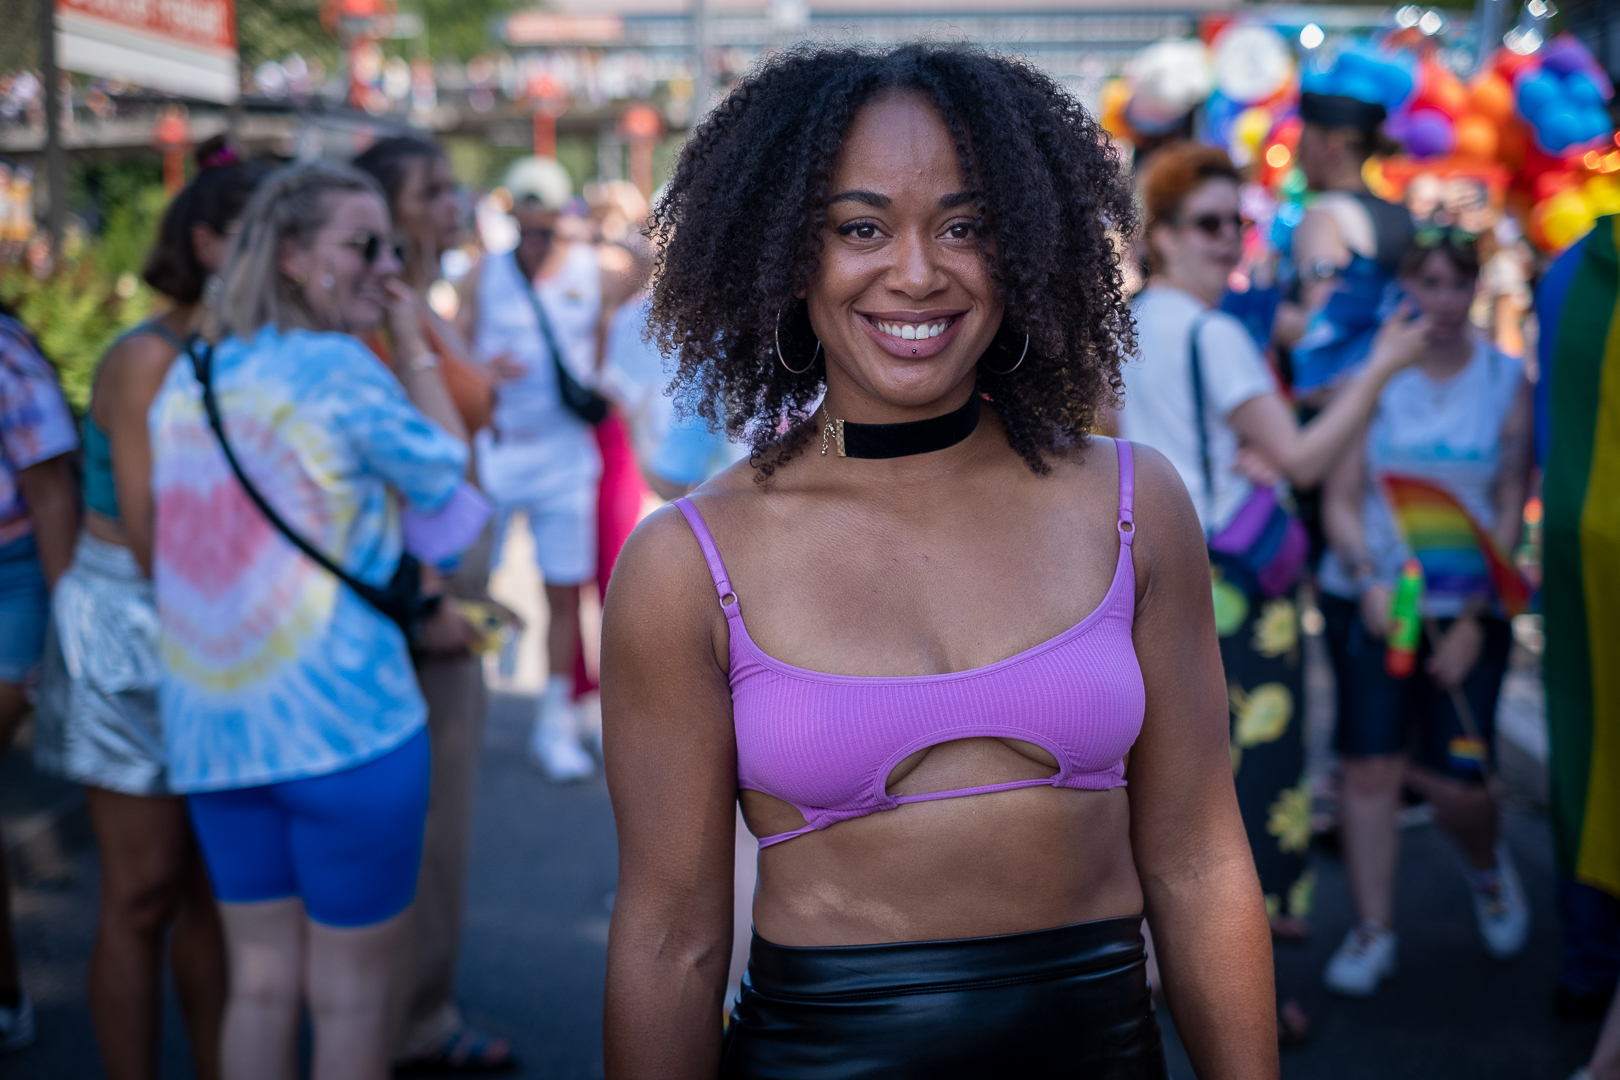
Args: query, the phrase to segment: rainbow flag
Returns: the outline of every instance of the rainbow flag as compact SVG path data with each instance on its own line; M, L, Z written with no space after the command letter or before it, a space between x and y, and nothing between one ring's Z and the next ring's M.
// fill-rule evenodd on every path
M1544 657L1550 750L1551 812L1559 864L1580 881L1620 897L1620 649L1620 216L1602 218L1571 256L1575 267L1560 309L1543 312L1543 334L1549 336L1549 444L1544 483L1544 580L1542 594L1547 643Z
M1426 594L1471 597L1493 595L1499 597L1510 616L1527 613L1531 592L1521 575L1502 554L1491 537L1453 495L1427 480L1387 473L1380 478L1400 533L1423 567Z

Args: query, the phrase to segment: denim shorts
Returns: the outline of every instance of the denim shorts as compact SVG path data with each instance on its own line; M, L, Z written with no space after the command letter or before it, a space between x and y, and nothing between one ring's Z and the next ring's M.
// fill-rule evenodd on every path
M42 658L46 628L49 618L49 593L39 563L34 537L30 535L0 547L0 682L27 685L37 673Z
M1457 712L1450 693L1437 686L1424 668L1432 650L1426 633L1420 642L1415 672L1400 680L1384 671L1385 642L1367 634L1356 602L1324 593L1319 602L1337 683L1338 716L1335 748L1341 755L1355 757L1409 753L1414 761L1447 776L1470 783L1483 782L1483 765L1494 757L1494 714L1511 647L1511 629L1505 620L1488 617L1479 619L1485 635L1480 656L1460 688L1480 737L1476 742ZM1443 632L1453 620L1438 620Z

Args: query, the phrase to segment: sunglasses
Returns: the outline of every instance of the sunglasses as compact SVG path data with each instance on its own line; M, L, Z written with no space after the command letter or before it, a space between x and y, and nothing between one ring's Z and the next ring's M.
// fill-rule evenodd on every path
M1466 247L1475 243L1479 234L1453 226L1428 225L1417 230L1414 235L1414 242L1419 248L1430 249L1445 246Z
M1219 237L1228 226L1239 235L1252 224L1251 220L1238 213L1225 214L1205 213L1186 220L1184 224L1196 229L1211 238Z
M336 241L339 246L349 247L359 253L363 261L368 268L374 265L385 250L390 251L398 262L404 263L405 254L403 246L389 241L376 233L364 232L346 240Z

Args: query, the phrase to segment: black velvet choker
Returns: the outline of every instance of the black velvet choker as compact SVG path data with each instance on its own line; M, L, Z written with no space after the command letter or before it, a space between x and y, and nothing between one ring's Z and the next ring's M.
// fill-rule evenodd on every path
M950 413L918 421L890 424L862 424L831 418L823 404L824 425L821 453L826 456L831 445L840 457L879 459L894 458L943 450L964 440L975 431L980 419L981 399L976 388L963 405Z

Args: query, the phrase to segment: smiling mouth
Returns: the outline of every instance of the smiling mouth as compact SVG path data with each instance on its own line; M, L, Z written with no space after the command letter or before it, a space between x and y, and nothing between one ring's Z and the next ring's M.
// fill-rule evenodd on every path
M921 323L884 321L868 318L868 321L882 333L904 340L924 340L937 337L949 328L960 316L952 316Z

